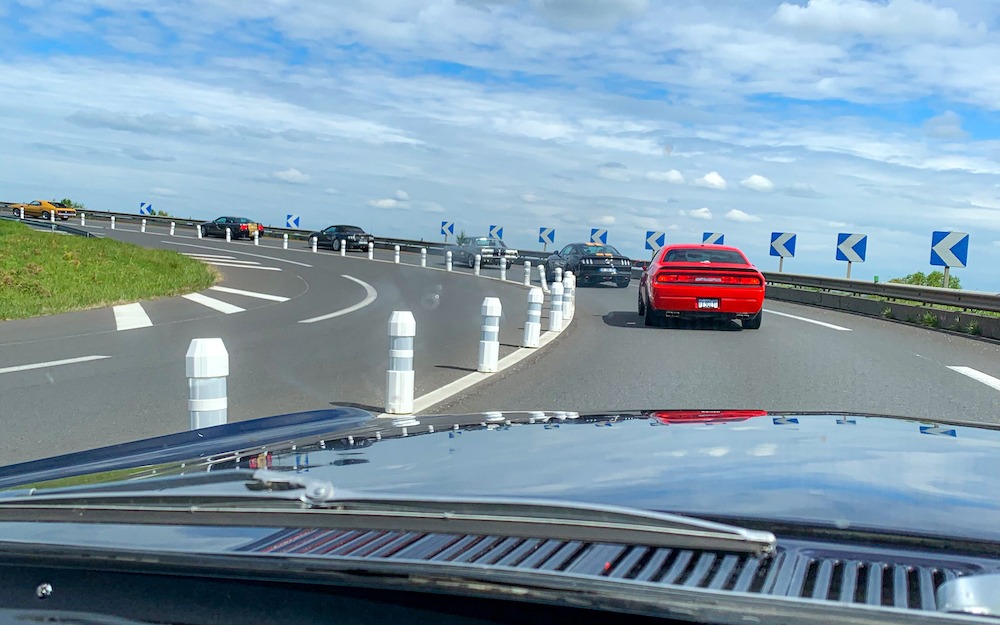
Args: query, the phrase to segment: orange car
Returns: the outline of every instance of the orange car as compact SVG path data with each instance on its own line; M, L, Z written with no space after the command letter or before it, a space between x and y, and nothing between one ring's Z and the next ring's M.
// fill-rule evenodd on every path
M76 215L76 210L72 207L57 201L41 200L35 200L25 204L15 204L10 206L15 217L20 215L20 209L24 209L24 217L29 218L40 218L48 221L53 215L62 220L66 220Z
M747 259L738 248L718 245L687 244L667 246L659 250L641 276L638 300L638 311L647 327L666 317L709 317L740 320L744 329L758 329L761 324L765 285L764 276Z

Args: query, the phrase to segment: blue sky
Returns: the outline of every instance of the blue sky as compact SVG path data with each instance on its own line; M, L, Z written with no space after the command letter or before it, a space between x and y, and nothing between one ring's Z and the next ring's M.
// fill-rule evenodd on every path
M92 0L18 0L0 5L0 107L0 200L22 201L40 197L70 197L91 207L132 211L144 200L177 215L205 217L234 212L279 225L289 211L301 215L304 228L352 221L383 235L437 239L440 221L449 220L472 235L502 223L509 245L537 249L538 227L556 227L557 245L587 238L591 228L608 228L610 242L641 258L646 230L666 231L668 241L700 240L702 231L722 232L765 270L778 265L767 253L772 230L798 233L797 256L785 262L785 271L840 276L846 268L834 259L837 232L868 233L868 263L852 268L855 278L888 277L928 269L931 231L955 229L971 233L969 268L954 271L967 287L1000 292L1000 132L999 5L968 0L832 0L692 3L644 0L346 0L341 2Z

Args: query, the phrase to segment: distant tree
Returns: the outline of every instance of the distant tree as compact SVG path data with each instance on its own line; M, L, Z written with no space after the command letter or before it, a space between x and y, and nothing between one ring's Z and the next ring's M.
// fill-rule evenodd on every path
M461 245L466 243L470 238L463 229L459 233L456 238L457 244Z
M59 202L67 206L77 209L81 209L86 208L84 204L75 202L68 198L64 198L60 200L53 198L52 202Z
M894 283L938 287L943 287L944 273L936 270L928 274L921 272L912 273L904 277L890 279L889 282ZM960 278L950 274L948 288L961 289Z
M169 217L171 216L168 212L160 210L156 211L157 216L165 217Z

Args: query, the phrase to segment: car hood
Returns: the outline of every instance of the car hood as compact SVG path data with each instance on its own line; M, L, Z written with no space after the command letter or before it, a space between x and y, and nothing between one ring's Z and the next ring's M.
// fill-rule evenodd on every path
M601 415L545 412L493 413L453 416L387 418L345 408L243 422L0 468L0 485L9 494L21 493L26 485L40 488L231 468L265 468L302 472L350 490L413 495L533 497L626 506L712 517L816 525L833 528L1000 541L1000 431L992 427L925 422L886 416L744 411L642 411Z

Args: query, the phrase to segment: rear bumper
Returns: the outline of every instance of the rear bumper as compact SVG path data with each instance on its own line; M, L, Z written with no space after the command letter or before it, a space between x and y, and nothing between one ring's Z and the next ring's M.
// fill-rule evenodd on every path
M593 269L589 269L579 268L574 274L578 283L591 283L610 282L627 281L631 279L631 268L621 269L616 269L614 273L603 272Z
M655 310L675 315L692 316L726 316L732 318L739 316L747 316L755 314L762 309L764 296L763 292L720 292L716 291L690 294L653 292L652 306ZM698 299L717 299L719 303L719 308L701 308L698 304Z

